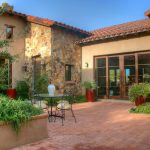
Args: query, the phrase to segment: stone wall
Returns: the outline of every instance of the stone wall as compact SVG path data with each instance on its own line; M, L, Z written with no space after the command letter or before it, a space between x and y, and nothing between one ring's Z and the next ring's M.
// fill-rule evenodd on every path
M46 26L39 25L34 23L28 23L28 34L25 41L26 41L26 50L25 52L27 68L28 68L26 74L25 72L25 77L29 82L31 87L33 87L33 58L37 56L39 56L41 59L41 63L44 63L46 65L45 68L46 73L50 76L51 68L50 62L51 50L51 28ZM41 70L41 74L42 72L44 70Z
M81 78L81 47L75 44L75 40L76 41L80 39L80 36L76 33L60 28L56 27L53 27L52 30L52 45L51 58L52 72L51 76L52 80L57 87L59 92L63 92L65 88L73 88L75 89L77 94L80 94L81 88L80 84ZM72 81L65 81L65 64L68 64L73 65L72 70Z
M32 84L29 86L33 86L33 64L32 59L33 57L38 55L41 57L41 61L44 61L45 65L46 73L48 76L56 86L57 88L57 92L62 93L63 93L64 89L69 88L73 88L75 89L77 94L80 94L81 88L80 84L81 78L81 47L75 44L75 40L76 41L80 39L80 35L74 32L69 31L65 29L57 27L48 27L32 23L28 25L29 31L28 37L26 39L26 49L25 53L26 57L26 61L28 65L28 70L26 74L25 73L25 78ZM65 64L68 64L73 65L72 70L72 80L70 81L65 81ZM42 69L41 72L42 74Z

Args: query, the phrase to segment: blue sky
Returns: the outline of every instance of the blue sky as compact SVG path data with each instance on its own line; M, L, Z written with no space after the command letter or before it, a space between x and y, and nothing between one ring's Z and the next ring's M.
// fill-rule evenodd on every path
M15 10L24 13L36 16L47 18L54 20L56 20L67 24L87 30L92 30L117 24L141 19L145 18L144 13L146 10L150 9L150 0L0 0L0 3L5 2L7 2L14 6Z

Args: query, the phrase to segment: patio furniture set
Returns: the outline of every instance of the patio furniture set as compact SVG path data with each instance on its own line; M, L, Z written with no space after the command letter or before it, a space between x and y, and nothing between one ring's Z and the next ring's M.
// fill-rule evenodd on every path
M40 103L44 100L46 103L46 109L48 113L48 118L49 122L55 122L57 118L61 119L62 121L62 127L64 124L65 116L65 112L68 111L70 111L75 122L76 124L76 118L74 112L72 108L72 104L74 103L74 99L75 97L72 90L68 91L66 91L65 89L64 94L56 94L52 95L46 94L40 94L35 91L33 93L33 98L32 103L39 102L39 106L41 107L42 103Z

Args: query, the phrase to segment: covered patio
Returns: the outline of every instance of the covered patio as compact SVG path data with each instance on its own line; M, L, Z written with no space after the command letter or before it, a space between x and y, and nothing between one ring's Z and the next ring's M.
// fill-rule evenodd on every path
M74 105L74 108L77 119L77 123L75 124L70 112L68 112L63 126L61 126L61 121L57 120L56 123L48 123L49 138L35 143L33 143L13 149L14 150L150 150L150 134L149 130L150 120L150 116L143 114L133 114L129 113L129 109L134 106L130 103L126 102L109 102L103 101L101 102L90 103L86 103L78 104Z

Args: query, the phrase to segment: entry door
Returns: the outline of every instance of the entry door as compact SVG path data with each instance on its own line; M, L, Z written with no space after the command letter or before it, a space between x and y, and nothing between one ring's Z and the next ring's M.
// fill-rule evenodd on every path
M131 85L136 82L137 82L136 74L135 55L134 54L132 55L107 56L105 57L96 58L96 79L98 87L98 88L97 92L99 97L104 98L120 98L127 99L128 97L128 90Z
M123 83L122 87L123 93L123 97L126 98L128 97L128 91L130 86L139 81L137 81L136 72L136 67L135 63L136 64L135 62L136 58L134 54L132 55L126 55L122 57L124 57L123 62L124 60L123 65L124 63L123 67L124 65L123 69L123 73L122 77Z
M41 75L41 57L40 56L36 56L32 58L33 60L33 89L37 89L37 83Z
M110 57L106 56L107 57L96 58L96 81L98 86L97 93L100 98L120 98L121 94L121 78L120 63L119 56L114 56Z
M120 66L120 61L119 56L115 56L111 57L108 57L108 97L111 98L120 98L121 94L121 81Z
M96 77L96 81L98 86L97 93L97 95L101 98L106 98L108 94L106 93L108 93L107 88L107 82L106 84L107 80L107 72L106 65L107 67L106 63L107 65L106 59L107 61L106 57L100 57L102 58L97 58L96 61L96 65L95 63L96 67L96 75L95 73Z
M140 52L142 53L137 53L114 56L96 57L95 58L96 75L95 78L97 82L98 87L99 87L97 91L99 97L104 98L120 98L127 99L128 97L128 91L131 85L135 83L148 82L150 83L150 52Z

